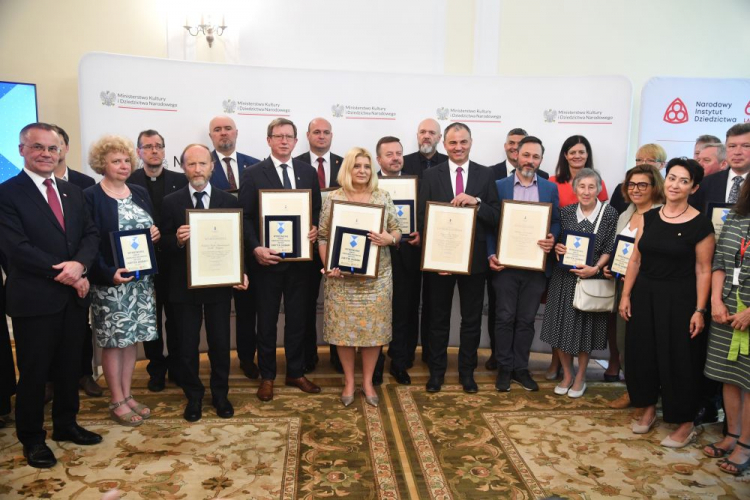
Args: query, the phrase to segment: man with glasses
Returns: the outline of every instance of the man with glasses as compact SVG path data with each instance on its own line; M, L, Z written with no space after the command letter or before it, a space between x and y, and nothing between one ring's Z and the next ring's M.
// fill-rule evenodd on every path
M171 306L167 299L169 276L170 259L161 252L157 252L157 264L159 272L155 277L156 309L158 337L151 341L143 342L144 351L149 362L147 368L149 375L148 390L154 392L159 392L165 389L165 381L168 371L170 380L179 382L178 368L179 344L176 333L171 329L173 315ZM161 218L163 201L166 196L185 187L189 183L185 175L165 168L165 139L155 130L149 129L141 132L137 139L137 152L143 166L132 173L128 181L143 187L147 190L154 208L154 223L157 227L162 228ZM164 357L164 336L166 332L168 356ZM164 326L162 320L162 313L165 317Z
M244 212L245 245L253 276L252 285L255 289L256 305L258 320L258 363L262 380L256 396L262 401L270 401L273 397L273 386L276 375L276 350L277 326L282 295L284 299L285 322L284 331L284 344L287 366L285 384L309 393L318 393L321 389L305 377L303 340L306 327L306 314L309 306L310 280L312 262L282 262L278 252L267 247L260 239L259 189L310 189L312 193L312 228L301 228L301 238L306 238L312 242L316 242L321 200L318 174L310 165L298 160L292 160L291 154L297 142L297 129L293 122L284 118L277 118L267 126L267 142L272 152L268 158L244 171L241 181L239 199Z
M28 464L39 469L55 466L56 458L45 442L44 415L44 390L48 373L54 373L53 429L52 439L56 441L71 441L80 445L92 445L101 442L102 437L79 426L76 421L79 406L78 383L83 337L81 333L86 327L89 284L86 274L98 251L99 235L87 209L82 190L54 176L60 153L60 139L53 127L45 123L32 123L23 128L20 134L19 154L24 158L24 168L19 174L0 185L0 251L7 257L6 312L12 319L19 375L16 400L16 430Z

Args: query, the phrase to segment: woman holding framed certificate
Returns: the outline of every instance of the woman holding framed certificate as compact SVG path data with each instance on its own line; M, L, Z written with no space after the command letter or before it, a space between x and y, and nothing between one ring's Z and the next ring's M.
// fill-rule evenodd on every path
M364 148L353 148L346 154L338 175L338 182L341 188L329 194L321 210L318 241L321 259L326 263L324 291L324 337L327 342L336 345L345 376L345 384L340 401L347 407L354 401L355 383L354 378L355 350L359 346L362 354L363 374L362 387L366 402L374 407L380 402L372 383L372 377L382 346L390 342L392 335L392 275L390 253L386 247L398 244L401 238L396 210L387 192L378 189L377 176L372 173L372 155ZM361 204L380 205L385 207L385 216L381 227L374 227L366 235L366 242L358 241L356 233L343 241L347 246L366 245L379 253L378 277L372 278L355 277L355 272L346 277L329 259L328 244L334 244L337 235L331 234L332 204L337 200ZM345 257L351 260L357 257L351 250Z
M92 301L92 325L98 344L102 349L102 366L112 399L109 409L111 418L123 426L137 426L150 416L149 408L137 402L131 394L131 381L137 354L137 343L157 338L154 286L151 274L129 273L123 264L116 261L114 248L119 248L119 255L132 251L135 261L142 260L145 267L151 266L148 247L160 239L159 229L153 224L153 210L147 191L138 185L126 184L136 162L136 154L132 143L125 138L107 135L92 145L89 154L89 163L94 171L103 176L102 182L84 191L88 207L101 236L99 252L90 273ZM123 230L132 233L147 231L147 233L124 237L128 243L119 241ZM146 253L134 253L141 249Z
M618 215L616 210L607 204L603 204L596 198L601 190L601 178L595 170L582 168L572 182L580 202L560 210L562 237L555 247L560 264L566 264L568 258L575 254L586 257L586 261L577 261L574 266L562 265L555 268L548 289L548 298L540 338L551 345L558 353L564 373L562 381L554 390L555 394L577 398L582 396L586 389L586 371L591 351L607 347L607 312L589 312L573 308L577 285L584 280L606 280L601 270L608 261L615 237L615 232ZM573 373L573 355L578 355L579 370L577 374Z

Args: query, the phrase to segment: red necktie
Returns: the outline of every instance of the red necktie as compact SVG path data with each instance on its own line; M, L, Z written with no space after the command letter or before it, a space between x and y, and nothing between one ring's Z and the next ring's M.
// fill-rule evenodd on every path
M223 159L226 164L227 168L227 177L229 185L229 190L236 190L237 188L236 180L231 167L231 157L226 157Z
M43 183L47 189L47 200L53 213L57 219L64 232L65 230L65 223L62 210L61 204L56 191L54 188L53 181L50 179L45 179Z
M317 160L318 164L317 170L319 183L320 188L323 189L326 187L325 172L323 165L324 161L325 160L321 157L320 156Z
M457 169L456 178L456 197L464 192L464 186L462 173L463 169L462 167L458 167Z

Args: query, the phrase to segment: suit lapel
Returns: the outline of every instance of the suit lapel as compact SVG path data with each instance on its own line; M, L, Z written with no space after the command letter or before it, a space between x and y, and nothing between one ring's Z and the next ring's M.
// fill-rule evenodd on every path
M266 176L273 189L283 189L283 185L277 173L274 165L272 160L268 159L265 164L263 168L264 175Z
M297 189L308 189L312 187L312 186L307 185L307 179L303 180L303 176L302 176L300 171L302 167L300 163L296 160L292 160L293 171L295 178L295 184Z
M441 170L438 177L439 177L441 186L445 194L447 194L447 201L451 200L455 197L452 185L450 170L448 163L442 164Z
M58 182L57 184L60 195L60 200L63 210L63 215L66 227L72 227L74 223L74 215L76 212L73 207L69 192L68 186L63 183Z
M481 185L479 177L481 175L479 171L480 167L474 163L470 161L468 169L468 181L467 179L464 192L470 195L478 194L481 190Z
M42 211L49 220L60 232L64 232L48 203L43 196L30 177L24 171L20 174L23 180L21 184L22 188L26 190L28 197L37 204L38 208ZM66 214L65 206L63 204L63 210Z

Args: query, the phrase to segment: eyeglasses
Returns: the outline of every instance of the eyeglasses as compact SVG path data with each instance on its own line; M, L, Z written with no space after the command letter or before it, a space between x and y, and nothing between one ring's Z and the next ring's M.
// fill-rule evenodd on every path
M154 150L160 151L164 149L164 145L160 144L151 145L153 144L148 144L140 147L140 149L148 151Z
M61 148L58 146L46 146L36 143L32 145L23 144L19 145L22 147L26 147L30 149L36 153L41 153L45 151L49 152L51 154L57 155L61 152Z
M291 141L295 139L295 135L275 134L271 134L273 135L269 136L275 140L284 140Z
M663 163L663 162L653 158L636 158L635 160L636 164L643 164L641 163L659 165Z
M647 189L652 186L653 186L653 184L645 182L633 183L635 182L628 182L627 185L627 189L630 190L636 190L643 191Z

